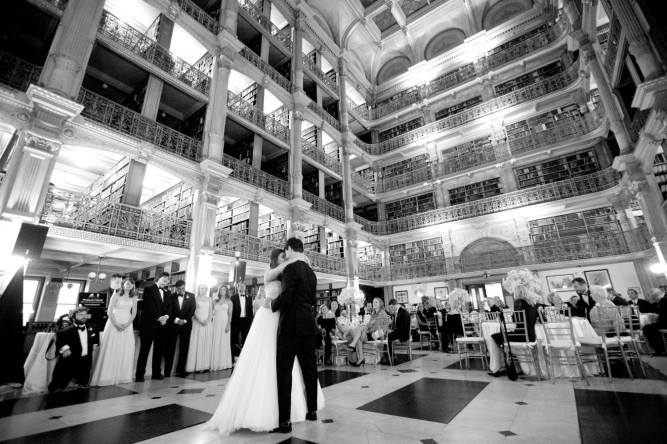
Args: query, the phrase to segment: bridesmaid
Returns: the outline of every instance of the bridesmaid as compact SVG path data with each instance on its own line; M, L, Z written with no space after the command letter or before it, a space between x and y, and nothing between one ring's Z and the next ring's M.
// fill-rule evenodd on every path
M123 282L121 288L112 295L108 309L108 319L102 337L102 342L91 381L91 386L105 386L124 383L129 383L133 381L133 368L135 348L135 339L132 324L136 314L136 307L135 288L133 279L126 278Z
M209 295L209 287L205 284L201 284L197 287L196 304L195 314L192 319L193 324L186 367L186 372L209 371L211 362L211 351L213 344L213 330L211 322L213 315L213 302Z
M212 327L213 333L211 360L211 371L227 369L232 367L230 324L231 320L231 307L230 296L227 286L223 284L218 288L218 300L214 303Z

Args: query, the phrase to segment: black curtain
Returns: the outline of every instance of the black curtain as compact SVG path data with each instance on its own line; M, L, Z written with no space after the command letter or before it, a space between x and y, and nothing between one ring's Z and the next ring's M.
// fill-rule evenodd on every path
M2 365L0 365L0 384L13 383L24 383L24 375L23 366L24 362L23 353L24 338L23 325L23 290L24 268L20 266L4 292L0 297L0 338L3 338L3 350Z

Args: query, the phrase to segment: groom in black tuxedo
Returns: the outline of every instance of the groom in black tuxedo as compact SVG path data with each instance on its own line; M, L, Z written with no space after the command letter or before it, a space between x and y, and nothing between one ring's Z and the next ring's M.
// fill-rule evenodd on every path
M144 376L148 355L152 345L153 349L152 364L152 379L160 380L164 378L161 370L164 353L168 338L168 322L170 318L172 298L167 286L170 281L170 274L163 271L156 283L144 289L143 298L143 311L140 324L140 351L137 361L135 381L140 382L144 381ZM165 369L167 373L172 369Z
M282 275L282 292L277 298L266 302L274 312L281 309L278 327L277 362L277 372L279 415L279 427L273 432L288 433L292 431L290 414L291 410L292 373L295 357L298 357L304 380L308 413L305 419L313 421L317 420L317 381L316 340L320 334L313 312L313 307L316 303L316 295L317 277L306 261L296 261L285 268ZM287 260L303 256L303 242L296 238L289 238L284 251Z
M253 302L251 297L246 294L246 284L240 281L237 286L237 293L233 294L230 299L232 305L231 324L231 353L235 360L239 356L242 346L245 342L253 320Z

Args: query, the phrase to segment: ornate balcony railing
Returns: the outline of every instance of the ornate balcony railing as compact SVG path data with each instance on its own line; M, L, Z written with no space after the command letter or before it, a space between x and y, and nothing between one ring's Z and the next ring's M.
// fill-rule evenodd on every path
M362 188L366 191L370 193L375 193L377 190L376 183L367 178L363 176L359 173L355 171L352 171L351 177L354 184Z
M381 281L390 279L389 273L387 273L385 268L381 265L370 265L361 263L359 266L359 275L360 279L374 281Z
M579 238L563 239L559 241L479 254L459 256L398 265L391 265L384 276L384 280L398 280L437 276L460 274L560 262L578 261L582 260L615 256L644 251L652 248L647 231L641 228L627 232L599 233L593 234L586 238Z
M98 35L102 40L125 49L140 57L181 82L208 96L211 80L207 75L171 53L143 34L136 30L105 10L103 13L98 31Z
M37 84L42 70L41 67L31 64L8 53L0 51L0 83L13 89L23 92L27 90L30 84Z
M357 116L363 118L368 119L369 117L369 111L368 107L365 103L358 105L348 98L347 103L348 109L355 113Z
M187 159L197 161L201 160L201 141L185 135L101 96L82 87L76 100L84 106L82 115L103 125L118 131L152 143L159 148Z
M607 23L597 28L597 40L598 42L601 46L604 52L606 52L606 49L609 36L610 27L610 23Z
M207 29L217 36L219 25L218 21L213 18L191 0L176 0L176 2L183 11L190 16Z
M289 26L281 30L276 27L270 20L270 19L263 14L261 10L254 5L252 1L248 0L238 0L239 6L262 27L268 31L280 41L289 52L293 52L293 45L291 37L291 29Z
M329 216L337 220L344 222L345 220L345 212L343 208L339 206L320 198L312 193L306 191L302 191L303 199L308 202L312 204L311 210L315 211L322 214Z
M337 130L340 131L340 122L336 118L332 116L326 111L314 102L309 102L308 108L314 112Z
M263 73L267 75L284 89L289 92L291 92L292 85L290 81L283 76L266 62L264 61L255 53L250 48L245 47L240 50L240 55L259 69Z
M377 144L369 144L356 140L356 145L373 155L381 155L413 142L427 138L439 133L468 123L498 111L529 101L534 100L569 86L578 79L578 63L574 64L564 71L541 81L467 109L458 113Z
M605 55L604 64L608 74L612 76L616 61L616 57L618 53L622 29L620 22L614 13L610 22L609 34L608 35Z
M644 110L637 110L633 118L630 128L630 134L633 140L637 141L642 130L646 124L652 110L653 109L649 108Z
M304 254L309 258L311 268L316 272L318 272L344 276L346 275L346 266L345 259L343 258L331 256L313 251L307 250Z
M302 58L304 64L311 72L313 74L326 84L334 93L338 94L337 83L335 77L331 77L326 75L313 61L308 55L304 54L303 53Z
M510 62L542 48L555 41L563 35L567 28L567 20L561 19L546 32L538 34L490 56L484 56L471 64L437 78L426 84L418 87L411 91L406 91L394 100L372 109L370 114L372 118L377 119L398 110L411 105L418 101L456 86L464 82L477 77Z
M38 7L46 10L50 13L57 17L61 17L65 8L69 2L69 0L27 0L31 3Z
M530 205L554 201L598 192L617 186L620 176L618 172L610 168L590 174L547 184L540 185L527 189L506 193L500 195L408 216L383 222L372 222L364 219L359 221L363 226L365 230L377 235L389 235L445 223L523 207Z
M48 194L39 222L63 227L159 244L185 248L189 248L189 244L192 227L191 221L136 207L95 197L81 193L75 193L56 190Z
M281 123L271 116L267 115L257 108L245 100L240 96L228 91L228 96L227 103L228 109L238 116L265 130L280 140L289 145L290 143L290 130Z
M327 167L339 175L343 175L342 168L342 164L335 158L327 154L323 151L317 148L317 146L311 142L304 139L302 139L301 144L302 153L323 165Z
M223 154L223 165L234 170L230 177L263 189L273 194L286 198L290 197L289 183L261 170L255 168L240 160L234 158L226 154Z

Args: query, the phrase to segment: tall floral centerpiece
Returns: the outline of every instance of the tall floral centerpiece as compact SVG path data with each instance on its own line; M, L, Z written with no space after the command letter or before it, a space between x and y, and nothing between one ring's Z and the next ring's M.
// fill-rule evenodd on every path
M454 288L449 294L449 301L452 308L459 311L459 313L464 312L468 313L467 303L470 302L470 294L466 290L459 288Z
M539 277L528 269L513 269L508 272L506 277L503 281L503 288L509 292L516 296L523 288L531 298L536 299L532 302L541 302L542 287L542 283Z
M345 305L349 316L352 320L353 312L353 308L355 304L362 305L365 300L365 294L358 286L348 282L348 286L342 290L338 298L339 302Z

